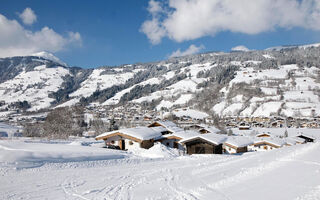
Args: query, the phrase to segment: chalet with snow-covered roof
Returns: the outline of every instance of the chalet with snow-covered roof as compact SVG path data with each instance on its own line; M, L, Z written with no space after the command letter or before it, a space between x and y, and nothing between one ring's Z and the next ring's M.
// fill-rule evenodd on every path
M147 126L150 128L155 127L162 127L166 129L166 132L162 132L163 135L172 133L177 132L183 131L183 129L179 128L176 124L170 121L156 121Z
M306 143L311 142L313 142L317 139L312 135L304 133L301 133L296 137L304 139Z
M271 137L271 135L272 134L268 133L262 132L264 133L260 133L255 136L261 138L267 137Z
M220 132L220 130L214 127L206 126L200 129L199 130L200 133L203 134L212 133L216 133Z
M248 146L253 144L253 141L247 137L239 136L234 136L232 137L228 137L226 141L224 142L223 146L224 152L228 153L229 154L241 153L249 151L248 150Z
M161 137L162 135L161 130L158 128L138 127L133 128L123 129L122 129L101 134L94 139L99 140L104 140L106 144L106 145L110 145L119 147L119 149L124 150L125 150L138 147L148 149L154 145L154 141Z
M248 146L248 149L252 151L265 151L274 149L284 147L282 146L286 145L286 141L284 139L276 138L270 138L266 137L259 140L254 141L253 144Z
M249 124L243 122L239 124L239 130L249 130L251 128Z
M296 137L291 137L292 140L295 140L296 144L301 144L305 143L305 139L295 136Z
M220 130L213 126L209 126L205 124L195 124L188 127L190 129L197 130L199 133L203 134L210 133L216 133L220 132Z
M184 145L187 154L222 154L223 152L223 148L222 146L224 141L226 141L227 137L222 135L211 133L207 134L203 134L184 139L179 142L183 145Z
M200 135L198 132L190 130L186 131L181 131L170 134L163 135L162 137L157 140L158 142L159 140L162 144L172 148L176 148L182 150L184 150L184 147L178 142L184 139L189 138L191 137Z

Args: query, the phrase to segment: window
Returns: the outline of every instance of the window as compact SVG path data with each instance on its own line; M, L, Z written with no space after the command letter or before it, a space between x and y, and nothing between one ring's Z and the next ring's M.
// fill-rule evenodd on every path
M171 144L168 142L165 144L168 146Z
M116 142L113 140L112 139L111 144L114 144Z
M129 145L133 145L133 142L131 141L129 141Z

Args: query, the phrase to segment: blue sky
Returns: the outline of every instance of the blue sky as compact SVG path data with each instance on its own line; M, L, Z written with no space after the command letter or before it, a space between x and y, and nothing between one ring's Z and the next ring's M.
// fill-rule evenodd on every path
M224 13L217 14L217 6L206 0L196 0L199 4L192 4L186 0L155 1L151 0L104 0L86 1L70 0L66 1L58 0L53 1L35 0L24 1L16 0L2 0L0 6L0 14L4 16L0 22L0 32L10 32L0 37L0 56L3 57L23 52L48 50L71 66L78 66L88 68L106 65L116 65L140 62L156 61L166 59L171 55L183 55L191 53L214 51L230 51L233 47L242 45L250 49L262 49L273 46L282 45L304 44L320 42L320 32L317 27L320 23L320 19L310 17L320 13L320 4L315 0L308 0L316 4L316 10L312 4L309 9L300 9L302 1L288 0L283 0L284 3L271 8L275 13L267 13L261 17L258 13L262 13L259 9L266 6L255 5L248 14L253 20L248 20L247 12L240 6L224 4L224 8L240 15L224 17ZM33 17L26 24L20 15L27 8L31 8ZM289 9L293 14L287 17L281 15L283 9ZM52 42L51 48L47 47L41 41ZM295 2L291 7L286 1ZM193 50L185 52L193 44ZM41 30L47 26L49 31ZM32 39L28 36L28 32L32 34ZM19 25L13 24L14 19ZM244 0L250 3L254 0ZM1 41L6 44L1 47ZM204 7L211 9L200 10ZM141 28L146 24L145 29ZM199 13L204 13L200 17ZM223 15L223 20L219 17Z

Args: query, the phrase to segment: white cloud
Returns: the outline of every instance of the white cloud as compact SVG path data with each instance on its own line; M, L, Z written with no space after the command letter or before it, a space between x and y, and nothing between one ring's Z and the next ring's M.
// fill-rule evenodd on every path
M81 45L81 35L77 32L70 32L65 36L61 35L57 33L52 29L48 27L43 27L41 30L33 32L26 29L22 26L15 20L9 20L4 16L0 14L0 57L18 56L29 55L36 52L42 51L46 51L55 52L60 51L64 49L69 45Z
M19 16L23 22L24 24L29 25L33 24L35 21L36 23L37 17L32 9L28 7L28 8L25 9Z
M152 14L154 16L162 12L162 8L160 2L158 2L154 0L150 0L149 3L148 8L147 8L150 14Z
M195 39L205 36L213 36L219 32L224 31L228 31L249 34L256 34L273 30L280 27L285 28L299 27L320 31L320 0L278 0L274 1L266 0L243 0L239 1L231 0L167 0L166 3L159 4L152 0L149 3L149 11L151 14L151 19L145 21L142 25L141 31L144 32L153 44L160 43L162 38L166 37L179 42ZM161 13L161 16L153 13ZM151 5L157 5L152 7ZM155 29L150 28L155 27Z
M246 46L240 45L235 47L234 47L230 50L235 51L250 51Z
M166 33L165 29L161 26L160 21L161 14L165 13L161 6L160 2L154 1L155 0L150 0L148 6L147 11L151 14L152 18L151 20L148 20L143 23L140 29L140 31L144 33L148 33L148 37L151 43L153 44L157 44L161 42L161 38L163 38L166 34Z
M173 52L169 57L170 58L175 57L179 57L183 56L190 55L198 53L203 49L206 47L202 46L204 45L196 46L192 44L193 45L188 46L190 47L184 51L181 51L179 48L178 50Z

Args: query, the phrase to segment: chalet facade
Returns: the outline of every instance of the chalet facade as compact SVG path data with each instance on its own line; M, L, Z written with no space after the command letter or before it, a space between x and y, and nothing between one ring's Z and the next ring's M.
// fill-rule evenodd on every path
M224 142L223 147L225 153L232 154L247 152L248 150L248 146L253 144L253 141L250 139L246 137L240 136L236 136L234 137L228 137L227 141Z
M193 154L222 154L223 152L223 143L226 139L226 137L221 135L215 134L209 133L211 134L207 134L196 136L182 140L179 142L185 147L186 151L186 153L190 155Z
M276 138L263 138L263 139L255 141L253 144L248 146L249 150L254 151L266 151L283 147L287 143L284 140Z
M182 131L176 132L172 134L163 135L158 141L162 143L162 144L171 148L175 148L181 150L185 150L184 146L180 143L180 141L191 137L198 136L199 134L198 132L190 130L186 131Z

